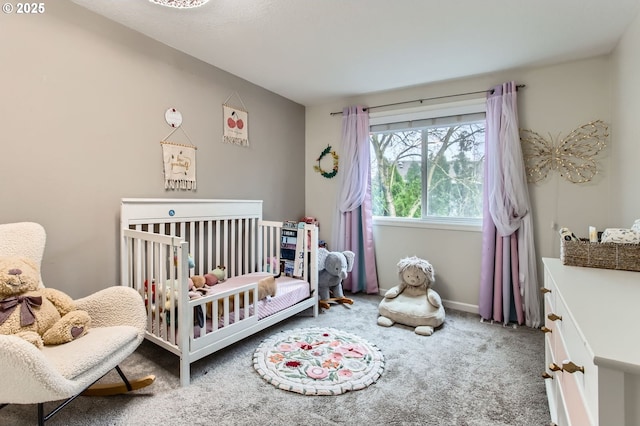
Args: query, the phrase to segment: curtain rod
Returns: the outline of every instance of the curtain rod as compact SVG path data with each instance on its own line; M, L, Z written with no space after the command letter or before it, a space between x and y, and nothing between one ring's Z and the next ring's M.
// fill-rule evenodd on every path
M364 110L369 110L373 109L399 105L411 103L420 102L421 103L425 101L441 99L445 98L477 94L485 93L489 92L493 95L493 89L470 92L455 94L426 98L417 99L409 101L405 101L380 105L373 106L364 108ZM330 112L330 116L337 115L344 113L341 111L339 112ZM523 84L521 84L516 86L516 90L527 86Z

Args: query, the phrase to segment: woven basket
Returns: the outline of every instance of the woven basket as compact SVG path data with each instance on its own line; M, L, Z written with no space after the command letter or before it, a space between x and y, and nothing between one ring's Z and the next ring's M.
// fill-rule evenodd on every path
M586 239L581 239L578 241L561 241L561 247L560 254L561 260L564 265L635 271L640 272L640 244L604 243L593 243Z

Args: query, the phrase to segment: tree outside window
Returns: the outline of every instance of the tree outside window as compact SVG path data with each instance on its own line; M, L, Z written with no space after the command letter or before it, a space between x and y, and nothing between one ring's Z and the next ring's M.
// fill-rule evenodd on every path
M373 214L377 216L383 216L426 219L436 217L477 219L482 217L482 190L485 132L485 120L477 120L469 122L441 123L435 126L413 127L382 131L372 131L370 135L371 145L371 159Z

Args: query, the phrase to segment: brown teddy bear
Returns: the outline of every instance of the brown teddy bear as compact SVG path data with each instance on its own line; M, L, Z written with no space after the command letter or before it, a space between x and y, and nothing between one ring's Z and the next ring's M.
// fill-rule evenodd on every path
M19 257L0 257L0 334L18 336L41 348L45 345L56 345L72 341L86 334L91 322L89 314L85 311L77 310L72 298L59 290L39 287L40 277L37 265L27 258Z

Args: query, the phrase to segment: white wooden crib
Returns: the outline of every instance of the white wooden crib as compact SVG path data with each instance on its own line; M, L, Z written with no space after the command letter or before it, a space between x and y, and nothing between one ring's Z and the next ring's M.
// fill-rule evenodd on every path
M302 274L297 278L282 276L276 279L278 286L277 295L253 303L258 297L258 279L279 273L282 223L262 220L262 200L154 199L138 199L128 198L121 201L121 283L137 290L144 299L147 309L147 339L180 357L180 384L185 387L190 381L190 364L227 346L305 310L311 308L314 317L318 316L317 267L318 234L315 225L303 224L298 229L306 243L301 245L298 261ZM204 297L189 298L189 277L208 273L221 264L226 267L227 280L213 286Z

